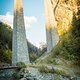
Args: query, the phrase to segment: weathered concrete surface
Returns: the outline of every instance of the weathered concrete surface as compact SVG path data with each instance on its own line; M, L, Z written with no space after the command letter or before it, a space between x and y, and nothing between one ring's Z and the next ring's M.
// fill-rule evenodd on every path
M24 62L26 64L30 63L29 62L29 57L27 44L25 31L24 18L23 13L22 0L15 0L14 7L14 17L13 30L13 37L12 50L12 64L14 65L18 62Z
M56 2L54 8L51 0L44 0L45 11L46 23L46 32L47 46L47 52L50 52L54 46L58 43L59 39L58 32L56 28L57 24L55 18L54 10L56 6L57 3Z

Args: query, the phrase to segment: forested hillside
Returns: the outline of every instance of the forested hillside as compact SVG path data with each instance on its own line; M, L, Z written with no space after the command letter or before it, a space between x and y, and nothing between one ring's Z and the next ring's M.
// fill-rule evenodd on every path
M3 62L7 63L11 63L12 47L12 30L10 26L6 24L5 24L2 22L0 22L0 61ZM40 50L35 46L28 41L28 49L30 56L30 61L32 62L36 59L41 55L40 52ZM26 41L27 41L27 40L26 39Z

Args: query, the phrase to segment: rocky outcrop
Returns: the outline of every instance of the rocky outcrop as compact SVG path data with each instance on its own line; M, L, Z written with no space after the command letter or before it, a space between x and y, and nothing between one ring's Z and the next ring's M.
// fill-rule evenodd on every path
M38 68L34 68L30 67L28 68L22 69L18 74L18 78L19 76L20 80L79 80L80 78L80 77L72 77L68 78L70 77L65 77L65 76L53 73L47 73L43 72L43 73L38 70Z
M64 34L68 31L72 24L73 16L75 15L78 19L80 15L80 13L78 13L80 9L80 4L79 6L80 1L78 0L59 0L59 1L56 8L55 12L55 16L57 23L57 27L59 35L63 35ZM52 0L54 1L56 0ZM53 6L54 6L54 5L53 4Z

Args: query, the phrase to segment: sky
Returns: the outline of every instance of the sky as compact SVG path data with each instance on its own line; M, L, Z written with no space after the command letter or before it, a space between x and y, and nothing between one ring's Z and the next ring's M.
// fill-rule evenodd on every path
M45 17L44 12L44 0L23 0L23 6L24 14L25 26L26 32L26 36L28 40L29 41L36 46L39 47L39 45L41 42L45 42L46 44L46 36L45 23L45 19L44 15ZM0 0L0 21L2 21L10 25L11 25L12 29L13 27L13 21L14 7L14 0Z

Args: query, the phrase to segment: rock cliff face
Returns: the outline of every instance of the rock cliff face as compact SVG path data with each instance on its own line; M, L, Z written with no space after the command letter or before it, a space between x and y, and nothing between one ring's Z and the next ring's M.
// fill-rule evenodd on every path
M75 15L78 19L80 15L77 13L80 12L79 9L80 11L80 0L58 0L58 2L55 9L55 16L57 23L57 27L59 35L63 35L65 33L69 30L71 24L72 24L73 17L74 13ZM56 0L52 0L54 4L53 3L53 8L54 6L54 5L56 2Z

